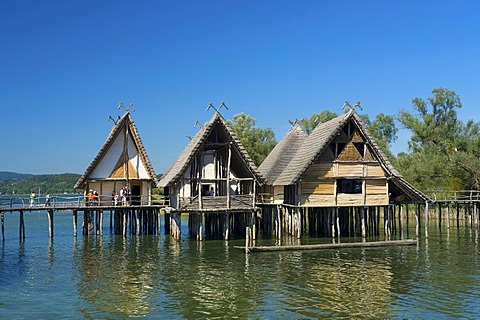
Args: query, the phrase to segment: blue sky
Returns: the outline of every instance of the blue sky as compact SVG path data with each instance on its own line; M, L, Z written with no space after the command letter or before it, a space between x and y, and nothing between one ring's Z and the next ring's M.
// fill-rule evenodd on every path
M289 128L288 120L307 116L325 109L340 113L343 102L360 100L371 120L379 113L396 114L402 109L411 110L411 98L430 96L433 87L448 87L461 96L463 107L459 112L460 119L480 121L476 105L480 98L480 36L479 1L281 1L277 0L247 1L43 1L1 0L0 5L0 104L2 112L0 127L0 170L27 173L83 173L104 142L112 125L107 118L123 114L117 108L119 102L134 104L136 110L132 114L156 172L164 172L188 143L187 135L193 135L199 128L194 126L196 119L203 123L213 114L205 111L208 104L224 101L230 109L221 111L226 120L241 112L251 115L260 127L272 127L279 141ZM401 129L398 141L391 147L394 153L407 150L408 131Z

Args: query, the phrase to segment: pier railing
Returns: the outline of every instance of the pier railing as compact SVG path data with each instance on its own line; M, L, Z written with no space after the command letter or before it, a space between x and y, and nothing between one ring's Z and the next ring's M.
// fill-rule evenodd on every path
M56 194L48 197L44 195L35 196L33 203L31 204L30 195L21 195L7 196L9 195L0 196L0 210L25 209L57 209L68 208L70 209L92 207L109 207L136 206L134 205L142 206L157 205L164 206L168 205L168 198L161 195L156 195L128 196L125 202L120 196L116 201L111 195L98 195L97 199L88 199L86 195L80 194L76 195L72 194L65 195L61 194Z
M427 190L423 192L429 196L432 201L437 202L455 202L459 203L466 202L480 201L480 190Z
M179 197L179 208L186 210L205 209L217 210L234 209L245 209L254 208L255 204L253 195L249 194L239 194L241 195L217 196L202 196L200 201L198 195L193 197Z

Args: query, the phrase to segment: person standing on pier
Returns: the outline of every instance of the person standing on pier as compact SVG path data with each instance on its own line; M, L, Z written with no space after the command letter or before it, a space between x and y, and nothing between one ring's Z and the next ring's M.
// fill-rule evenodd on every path
M113 206L117 206L118 204L118 195L116 191L112 191L112 204Z
M33 208L35 207L35 196L36 196L34 191L32 190L31 194L30 195L30 207Z
M88 205L92 206L93 204L93 190L90 189L87 195L87 201L88 199L87 205Z
M47 193L45 197L45 207L50 207L50 196L48 192Z
M120 191L120 195L123 207L124 206L128 205L127 204L127 190L126 185L124 188L123 186L121 190Z

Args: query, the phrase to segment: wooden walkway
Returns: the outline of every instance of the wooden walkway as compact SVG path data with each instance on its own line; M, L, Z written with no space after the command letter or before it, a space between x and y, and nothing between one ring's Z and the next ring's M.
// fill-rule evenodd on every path
M91 228L96 235L102 232L103 213L110 211L110 228L113 215L115 234L124 234L129 231L133 234L152 233L158 234L160 227L160 215L164 215L166 232L170 232L175 238L180 238L181 214L189 214L189 228L194 236L201 240L203 233L210 232L224 233L227 240L231 231L230 226L244 226L236 228L253 240L260 227L265 235L274 235L280 238L283 233L299 237L305 232L313 232L309 228L320 223L321 228L315 231L333 230L330 235L335 238L348 234L352 226L339 225L339 216L345 217L346 213L340 210L335 216L327 214L319 208L289 207L285 205L274 212L269 209L279 206L256 203L252 195L229 197L202 197L201 203L196 198L180 200L183 205L179 210L169 207L165 203L124 205L119 202L115 206L110 196L99 197L100 202L88 203L83 195L55 195L47 202L44 196L36 199L34 204L30 204L28 195L12 197L0 196L0 210L2 234L4 240L4 213L18 212L20 220L20 238L25 238L24 212L48 212L49 234L53 238L53 220L55 212L73 212L74 236L77 232L77 212L83 212L82 234L91 234ZM416 223L415 233L418 238L421 226L425 231L425 237L428 237L429 217L435 219L440 227L461 226L480 227L480 190L465 190L453 191L435 190L423 192L431 198L431 202L411 204L407 203L391 204L375 214L374 224L380 231L380 226L385 228L385 234L389 237L396 234L398 225L400 231L409 225L409 215ZM354 234L358 228L362 212L358 215L358 210L365 210L369 208L353 207L355 212L348 212L349 216L355 213ZM371 233L365 232L362 219L362 232L357 232L364 238ZM148 202L133 198L131 203ZM382 213L385 221L379 221ZM424 219L420 219L423 211ZM406 217L406 223L402 222Z

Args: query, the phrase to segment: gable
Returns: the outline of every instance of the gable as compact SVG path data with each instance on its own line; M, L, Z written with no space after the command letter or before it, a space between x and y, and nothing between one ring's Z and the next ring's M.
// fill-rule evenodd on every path
M98 163L87 179L125 179L125 172L128 171L128 178L146 179L150 179L145 165L142 161L139 155L139 152L131 134L128 135L127 142L127 147L125 150L125 139L124 130L121 130L103 157ZM127 165L128 170L125 169Z
M136 127L129 112L126 112L124 116L117 121L112 128L106 141L89 166L73 188L82 188L85 184L86 180L101 179L108 179L112 180L119 179L135 179L150 180L157 184L157 179ZM126 131L129 133L126 137Z
M191 140L172 165L162 177L157 186L161 187L165 187L177 181L181 177L185 175L192 162L198 155L206 150L219 150L223 148L226 152L231 145L231 172L240 177L252 177L260 183L263 183L263 177L257 170L257 168L244 148L234 133L220 114L217 111L212 117ZM228 159L225 155L223 159Z

